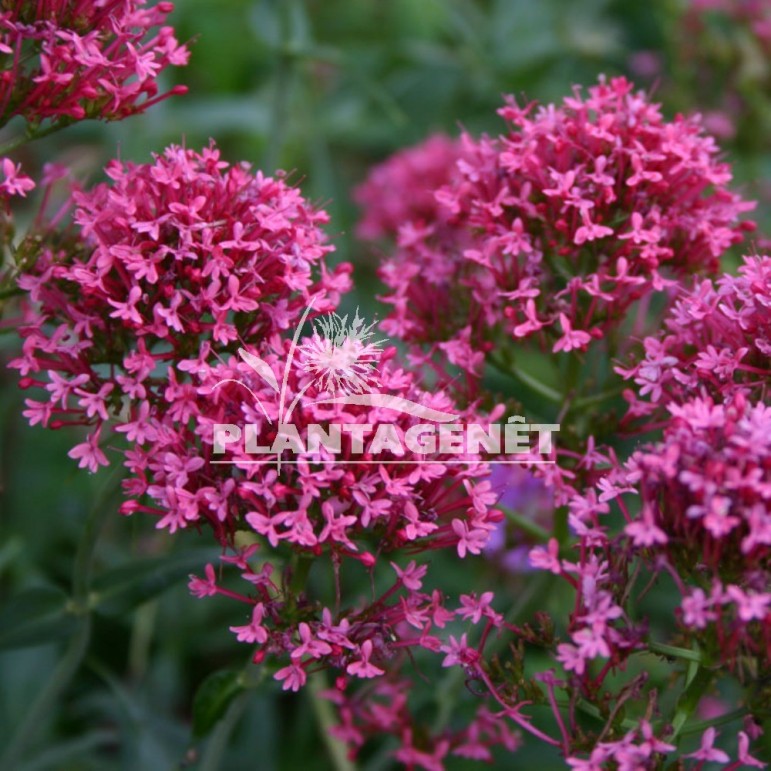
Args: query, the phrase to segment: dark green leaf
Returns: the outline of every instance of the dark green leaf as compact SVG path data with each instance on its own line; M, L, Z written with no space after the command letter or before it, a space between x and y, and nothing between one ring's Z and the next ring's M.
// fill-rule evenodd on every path
M27 647L44 644L71 634L77 622L76 616L68 611L69 598L62 590L52 587L38 587L19 593L10 602L0 609L0 649Z
M200 572L206 563L216 557L211 550L196 550L150 558L142 558L101 574L93 581L91 600L93 605L100 611L111 615L124 613L162 593L176 584L187 579L191 573Z
M225 712L230 703L243 689L241 673L231 670L220 670L209 675L199 687L194 698L193 709L193 734L197 737L202 737L209 733Z

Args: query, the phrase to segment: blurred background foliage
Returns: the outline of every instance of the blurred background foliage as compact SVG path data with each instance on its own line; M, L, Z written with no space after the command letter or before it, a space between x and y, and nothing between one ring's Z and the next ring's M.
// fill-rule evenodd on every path
M198 148L214 137L229 161L246 160L269 173L280 167L333 216L329 231L340 259L355 261L357 291L348 302L376 315L376 257L352 237L357 214L350 193L374 162L437 131L499 132L503 125L495 112L505 92L544 102L561 99L574 85L594 82L598 74L626 74L663 100L667 113L702 110L710 115L740 185L762 201L758 219L764 224L771 153L769 52L740 24L729 24L718 12L704 14L696 29L678 0L571 0L180 0L172 18L180 39L191 42L192 63L174 74L191 93L161 103L146 114L115 124L86 124L24 148L17 156L34 178L44 162L55 160L71 165L87 185L99 180L104 162L115 156L142 162L171 142ZM149 521L117 516L117 478L108 471L91 478L67 458L70 437L25 426L14 375L0 368L0 769L4 771L56 769L260 769L346 768L323 737L331 715L317 698L283 696L272 681L253 691L240 673L248 663L248 647L237 644L226 627L239 623L227 601L191 599L185 578L217 555L197 534L157 535ZM560 761L540 746L516 756L519 767L561 768ZM508 584L513 597L528 593L527 578L495 575L493 566L468 564L463 570L493 572L486 580ZM369 771L393 767L381 753L361 765ZM13 336L0 336L0 358L11 355ZM660 605L649 610L664 619L670 608ZM431 698L447 699L442 687ZM465 585L456 569L453 581ZM451 768L468 767L456 759Z

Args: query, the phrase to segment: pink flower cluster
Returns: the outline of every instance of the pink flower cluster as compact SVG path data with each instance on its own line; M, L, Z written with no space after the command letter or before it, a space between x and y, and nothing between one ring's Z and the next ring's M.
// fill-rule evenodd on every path
M311 272L331 249L320 227L327 215L310 207L296 190L281 180L253 174L247 165L229 166L213 146L198 153L173 146L148 165L112 163L106 170L113 183L99 185L88 193L74 193L79 231L64 248L47 247L19 283L33 299L19 332L24 340L23 355L10 364L22 373L22 387L41 386L49 392L46 401L27 400L27 416L33 423L89 425L93 432L73 453L92 471L108 462L98 444L103 426L121 414L128 440L141 442L157 432L149 424L158 408L175 410L169 399L185 395L178 364L191 356L206 358L212 345L247 339L257 342L291 326L313 296L318 310L334 308L340 291L349 286L347 265L315 281ZM184 414L183 402L175 408Z
M423 769L427 771L443 771L446 761L456 758L486 762L492 762L494 748L501 747L511 753L521 746L521 736L485 706L478 706L467 724L461 728L448 728L427 737L423 725L416 725L416 717L410 709L409 699L413 686L409 678L405 676L401 679L381 679L366 693L358 692L351 694L339 689L327 691L325 695L335 704L341 717L341 723L333 729L333 734L352 748L354 752L359 750L367 740L387 732L398 737L400 744L394 758L408 768Z
M623 470L617 469L604 481L607 500L617 493L635 491L641 510L631 519L625 530L634 547L670 570L682 596L682 619L686 626L699 630L708 628L723 661L735 661L742 645L758 654L771 648L771 592L767 568L771 551L771 487L767 481L771 460L769 437L771 414L766 404L771 348L771 260L766 256L745 257L737 275L723 275L717 282L703 281L677 299L666 320L663 333L643 340L644 358L630 368L617 370L637 387L625 394L631 405L626 422L645 417L644 429L664 424L664 441L645 446L632 455ZM699 573L692 573L692 565L700 565Z
M239 639L257 647L259 656L279 654L286 664L275 675L294 691L306 682L306 670L329 665L356 677L378 676L392 649L413 645L436 649L440 644L428 633L443 617L443 596L417 594L426 565L397 569L398 581L381 599L363 604L359 593L343 608L341 586L353 575L361 579L394 555L448 549L462 556L480 553L500 517L486 477L487 467L472 457L432 453L420 464L403 463L388 447L351 465L351 454L372 427L386 422L403 434L420 419L382 406L334 404L317 380L320 337L289 337L284 333L312 306L314 313L332 310L349 283L347 264L330 273L322 263L330 248L319 226L327 219L283 181L252 174L247 166L228 166L213 146L200 153L173 147L149 165L112 164L106 169L111 182L74 195L77 230L66 248L47 248L19 282L31 298L20 328L24 353L10 365L20 371L22 387L47 391L46 400L27 399L26 415L33 424L88 426L90 434L69 453L91 472L108 463L108 450L123 455L126 469L124 513L145 512L168 531L209 525L250 588L246 594L218 587L212 566L190 586L198 596L222 592L251 606L246 625L233 628ZM258 571L248 562L258 546L301 562L327 562L336 590L337 608L320 607L303 584L291 584L296 564L279 579L272 576L269 558ZM392 363L395 352L370 346L380 393L446 412L454 408L446 394L421 390L413 376ZM302 456L284 453L286 463L279 477L274 458L250 454L243 442L217 454L216 425L252 426L258 443L273 446L286 422L309 447ZM345 424L350 437L339 456L309 444L308 425ZM216 354L240 344L241 358ZM392 631L401 625L413 631L404 639ZM388 600L404 585L408 598Z
M771 408L762 404L749 404L741 393L724 404L715 404L710 398L697 398L669 408L672 415L662 442L648 446L632 454L617 485L633 487L639 497L640 513L624 528L634 547L655 556L661 566L669 565L683 598L683 622L690 627L701 630L710 622L716 622L718 638L715 642L723 662L735 662L738 648L746 645L752 655L762 655L771 649L771 588L767 570L771 556L771 485L767 474L771 468Z
M106 182L72 194L73 222L65 228L58 213L17 282L27 296L20 322L19 384L45 395L25 400L30 423L88 430L69 455L92 472L116 456L125 468L123 514L149 514L159 529L209 531L222 548L221 568L209 564L189 584L197 597L220 595L242 604L230 631L287 691L298 691L325 669L337 677L325 694L340 714L335 734L357 756L384 732L396 737L395 758L409 768L440 771L451 757L490 761L496 749L516 750L527 735L554 747L576 770L658 768L677 749L686 714L674 717L635 656L657 654L695 661L699 687L715 681L720 662L745 686L744 664L750 661L765 678L771 646L771 485L771 411L765 405L771 348L771 259L747 257L738 276L692 282L692 276L717 271L721 255L753 226L739 219L751 207L728 189L731 173L697 119L664 120L659 108L624 79L601 80L584 97L578 89L560 105L520 107L511 99L500 112L511 128L499 138L433 138L379 166L356 195L366 212L359 232L368 239L394 239L393 254L381 268L392 310L382 329L410 344L412 364L430 364L440 379L402 368L395 348L381 349L357 314L348 334L335 310L350 285L350 265L328 268L327 217L284 180L224 162L214 144L199 153L173 146L147 164L109 163ZM156 72L187 57L167 28L146 39L171 8L107 0L98 4L18 3L5 13L7 82L25 85L7 92L5 113L55 120L122 116L156 101ZM656 317L649 300L672 300L662 333L650 336L616 372L630 382L627 417L603 412L606 393L590 393L602 431L580 414L580 376L542 389L570 423L563 442L547 458L519 455L525 469L493 473L477 454L450 454L440 446L409 462L388 442L370 446L374 426L387 425L400 437L422 421L402 404L455 415L458 422L494 423L505 409L480 388L485 359L509 361L523 349L580 368L585 350L609 358L632 346ZM525 573L565 610L560 618L540 610L521 620L495 609L493 591L432 585L457 558L500 555L514 582ZM455 668L467 688L452 719L424 726L424 710L412 687L417 667L431 674ZM681 598L676 621L665 630L651 629L636 604L659 576L672 581ZM625 458L601 442L626 428L662 432ZM748 750L760 732L749 703L734 768L761 765ZM6 197L26 194L34 183L6 158L0 188ZM730 763L710 725L689 759ZM312 441L315 428L342 426L339 450ZM28 49L41 57L39 74L24 71ZM505 548L506 528L516 530L515 552ZM546 707L547 728L527 708ZM694 677L675 669L688 695ZM521 489L500 491L514 479Z
M727 165L717 160L717 147L694 117L665 121L659 109L621 77L608 82L602 79L583 98L578 89L560 105L519 107L512 98L499 112L512 125L509 132L495 139L464 137L457 144L434 138L422 147L403 152L376 169L357 195L365 208L362 231L366 236L391 232L396 238L395 251L379 271L390 292L384 299L393 309L382 328L410 343L430 343L463 370L479 374L484 355L502 332L518 340L533 339L542 349L556 352L585 351L592 340L614 335L633 304L689 274L716 270L719 257L752 223L739 223L740 214L753 207L726 189L731 176ZM406 196L401 211L393 196L406 188L420 191L420 197ZM438 182L433 205L427 205L426 182ZM397 212L405 217L395 228Z
M431 633L434 626L442 627L454 615L445 609L443 594L419 592L428 566L411 561L405 569L390 561L397 555L427 553L447 549L462 557L480 553L500 517L486 481L487 467L468 456L464 465L442 451L426 456L424 463L404 463L388 449L353 457L351 453L373 425L389 423L401 434L420 421L406 414L396 415L388 408L323 403L329 393L319 389L300 355L287 373L285 403L296 403L290 421L308 451L299 457L290 455L279 476L274 460L249 454L237 443L223 455L213 455L213 424L251 424L261 444L273 445L280 430L282 401L270 382L282 380L282 365L291 358L290 343L277 338L260 348L261 360L275 375L256 374L247 363L233 361L208 368L200 361L183 363L183 368L197 373L202 385L189 387L188 411L168 420L149 441L129 452L127 464L134 474L127 491L133 496L124 511L145 511L160 517L158 526L174 530L207 519L224 547L246 540L253 545L224 560L235 564L254 593L235 593L217 584L210 564L207 579L193 579L191 589L200 596L222 592L250 605L248 626L232 628L238 639L253 645L259 661L267 655L283 657L287 664L275 673L286 689L296 690L306 683L307 673L327 666L361 679L383 674L387 662L399 651L413 646L436 651L440 644ZM392 349L380 359L378 392L417 402L444 411L451 405L444 394L420 391L413 376L391 364ZM292 580L301 566L326 565L335 585L336 607L322 606L306 585ZM311 450L309 425L345 424L351 441L344 440L340 456L320 447ZM370 575L379 579L393 568L398 578L378 598L367 601L357 590L349 597L343 588ZM249 561L260 544L263 554L296 555L283 577L273 577L269 560L257 571ZM192 433L183 429L190 416L197 426ZM140 501L143 494L152 499L151 505Z
M399 151L384 162L371 170L367 179L354 192L355 201L362 210L363 215L357 226L357 234L360 238L370 240L396 237L403 228L432 228L439 223L450 219L451 214L437 198L436 191L448 184L455 174L456 165L462 154L462 142L438 134L430 137L418 146Z
M174 5L166 1L145 8L145 0L100 0L96 2L51 0L14 0L4 4L0 19L0 123L18 114L36 127L41 121L68 122L90 118L117 120L142 111L172 94L184 93L186 89L179 86L159 95L158 76L166 67L186 65L190 52L175 39L173 28L163 25Z
M635 381L636 389L627 391L625 395L630 403L629 419L657 414L661 405L682 401L690 396L705 392L720 401L731 398L738 390L754 400L762 398L770 375L769 360L771 356L771 259L767 256L745 256L737 275L724 274L716 282L704 280L678 298L664 322L664 331L658 335L644 338L644 357L629 368L620 367L616 370L625 378Z

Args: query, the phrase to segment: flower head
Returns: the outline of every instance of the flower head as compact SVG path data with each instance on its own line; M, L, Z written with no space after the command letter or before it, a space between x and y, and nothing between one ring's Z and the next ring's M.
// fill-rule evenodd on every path
M556 352L583 351L617 327L635 302L667 287L674 278L716 270L720 255L742 238L741 214L752 207L727 189L731 176L728 166L717 160L718 149L697 118L665 120L658 106L622 78L602 79L584 95L577 89L559 105L520 107L511 97L500 111L511 129L500 137L475 139L465 133L456 145L443 145L439 154L435 140L400 154L376 169L358 193L365 210L362 231L366 235L394 232L395 244L379 272L389 291L384 300L393 307L382 327L388 334L434 351L454 340L483 353L500 344L501 332ZM409 203L399 212L405 217L397 232L387 224L393 192L425 187L420 160L446 160L445 174L433 173L427 177L437 183L434 202L413 212ZM481 372L477 364L460 368L476 378Z
M172 28L163 24L174 6L167 1L146 7L146 0L110 0L102 2L43 1L13 0L4 4L0 19L0 54L7 60L0 81L0 113L4 120L19 114L32 124L45 120L64 123L89 118L116 120L139 112L173 93L183 93L186 89L179 87L159 96L158 77L167 67L186 65L189 51L177 42Z
M374 323L367 326L356 310L354 318L348 325L348 316L341 317L334 313L316 319L314 323L314 334L301 345L300 352L304 368L316 378L322 390L335 394L345 394L360 393L377 385L377 372L375 368L381 353L381 342L372 340Z

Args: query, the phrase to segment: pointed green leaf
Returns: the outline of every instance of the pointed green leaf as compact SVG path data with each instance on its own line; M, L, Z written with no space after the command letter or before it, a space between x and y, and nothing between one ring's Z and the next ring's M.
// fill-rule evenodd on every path
M244 690L241 673L233 670L219 670L208 676L200 685L195 695L193 705L193 734L197 737L202 737L209 733L224 714L228 706L237 695Z
M44 644L53 640L69 636L77 624L77 618L69 609L69 597L60 589L53 587L37 587L20 592L9 602L0 608L0 649L27 647Z
M102 574L93 581L90 602L91 606L109 615L122 614L142 604L175 585L186 580L191 573L198 571L208 562L217 557L211 550L198 549L158 557L138 559Z

